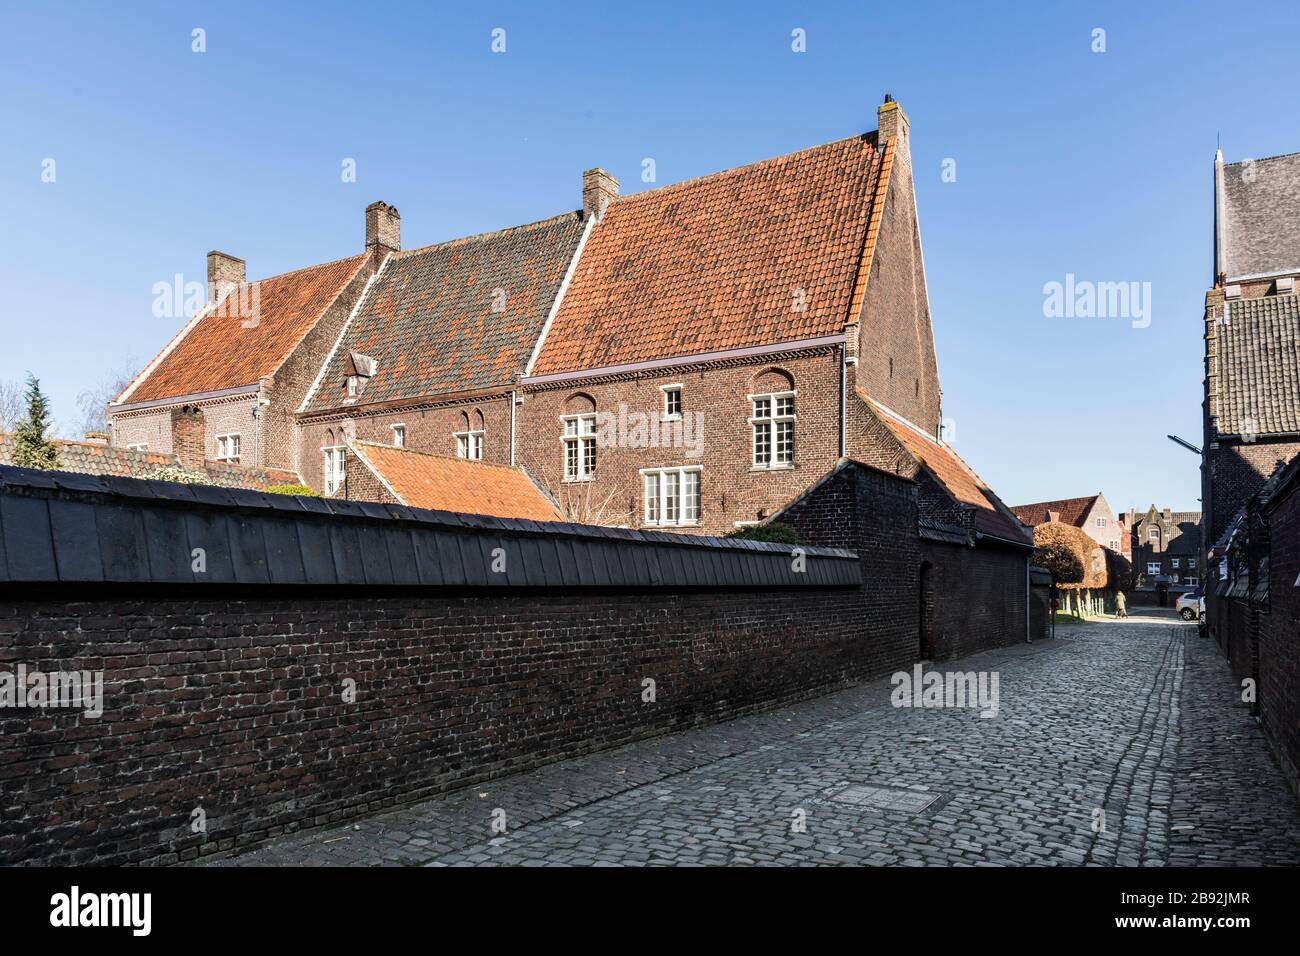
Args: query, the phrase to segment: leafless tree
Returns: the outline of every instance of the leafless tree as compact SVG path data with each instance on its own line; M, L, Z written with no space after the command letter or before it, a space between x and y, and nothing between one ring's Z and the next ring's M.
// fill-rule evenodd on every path
M0 433L6 433L11 432L16 424L22 417L24 410L24 389L19 383L13 382L0 381Z
M78 432L74 437L79 438L87 432L98 431L105 431L107 427L106 414L107 403L115 398L124 390L136 373L136 363L131 359L127 359L119 366L106 372L97 384L79 393L76 402L81 417Z

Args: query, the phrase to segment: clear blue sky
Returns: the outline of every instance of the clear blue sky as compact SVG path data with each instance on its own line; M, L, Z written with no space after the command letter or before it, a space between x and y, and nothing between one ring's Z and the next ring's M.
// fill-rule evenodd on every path
M1104 492L1113 505L1198 507L1197 459L1164 438L1171 431L1200 443L1201 301L1209 279L1211 161L1218 134L1228 160L1300 150L1293 114L1300 78L1288 4L1157 3L769 3L493 4L34 3L0 2L0 224L0 381L41 375L65 433L76 423L75 395L127 360L147 361L180 324L152 317L153 285L178 273L202 282L208 249L242 255L256 278L361 251L363 206L380 197L400 208L406 247L545 217L579 205L581 169L600 164L637 190L643 157L655 158L660 185L871 129L882 93L892 91L911 117L922 229L945 399L957 447L1009 503ZM1152 324L1136 330L1127 319L1045 319L1042 286L1069 273L1088 280L1151 282ZM506 29L506 54L489 50L494 27ZM207 53L190 52L193 28L206 30ZM357 160L357 183L341 182L341 161ZM806 30L807 53L791 52L792 29ZM940 180L945 158L957 160L957 182ZM1106 30L1106 53L1092 53L1092 30ZM44 159L56 160L56 183L40 181Z

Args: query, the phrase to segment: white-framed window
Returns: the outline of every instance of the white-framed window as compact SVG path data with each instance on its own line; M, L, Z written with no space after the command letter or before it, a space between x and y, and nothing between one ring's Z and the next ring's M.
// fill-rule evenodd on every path
M591 414L564 416L564 434L562 439L564 450L564 478L568 481L589 480L594 477L596 470L596 414Z
M752 404L753 462L753 467L772 469L793 467L794 432L796 419L795 410L795 391L749 396Z
M1188 568L1192 570L1197 569L1197 559L1193 557L1188 559Z
M700 484L701 470L699 466L680 468L642 469L644 493L643 522L646 526L677 526L698 525L700 517Z
M344 446L323 447L324 463L324 480L325 494L330 495L335 494L344 484L346 473L346 450Z
M682 412L682 386L677 384L659 386L663 396L663 420L668 421L680 419Z
M1185 584L1194 586L1199 584L1199 580L1197 576L1188 576L1183 579Z
M148 452L148 443L138 443L127 446L129 450L140 452Z
M1174 569L1179 569L1181 565L1179 558L1171 558L1171 567Z
M1150 575L1157 575L1161 574L1161 564L1158 562L1148 562L1147 567L1147 573Z
M216 461L239 462L241 454L241 436L237 433L233 433L216 436L217 448Z
M1120 551L1120 542L1117 540L1111 540L1110 545L1110 549L1113 551Z
M357 375L351 375L347 377L347 393L348 397L356 397L360 394L361 388L361 378Z
M394 447L400 448L404 448L406 444L406 426L403 424L396 424L391 426L393 435L393 439L392 443Z
M1103 528L1107 526L1107 519L1104 517L1096 517L1096 523L1097 527Z
M456 441L457 457L470 460L483 460L484 432L480 430L471 430L454 434Z
M1148 535L1150 540L1158 541L1160 536L1159 527L1153 526L1149 528Z

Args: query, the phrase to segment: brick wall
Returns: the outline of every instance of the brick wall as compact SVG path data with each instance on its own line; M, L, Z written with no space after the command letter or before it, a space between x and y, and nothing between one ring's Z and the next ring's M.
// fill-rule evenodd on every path
M817 354L767 358L744 364L659 370L636 377L527 388L519 412L517 439L518 462L570 508L599 510L579 517L640 528L643 516L641 469L700 465L701 521L692 531L723 534L735 530L738 522L752 523L772 514L833 468L839 456L839 354L831 348ZM576 485L563 481L562 416L592 408L597 412L641 412L659 421L663 405L661 385L681 384L683 414L701 416L701 455L692 458L682 446L599 448L596 479ZM750 394L784 390L791 382L797 393L794 467L785 471L753 468Z
M856 382L874 399L932 434L939 428L941 394L925 280L909 148L904 139L896 150L880 224L880 231L867 284L858 331Z
M1273 501L1269 522L1270 560L1270 605L1261 622L1259 646L1259 697L1261 721L1287 778L1295 792L1300 795L1300 485L1292 481L1289 492Z
M236 397L188 403L203 412L203 445L206 459L215 459L217 452L217 435L232 434L241 435L241 464L252 467L260 467L259 458L258 422L253 413L257 402L256 393ZM172 431L172 413L178 405L113 415L113 444L120 447L147 444L149 452L176 454Z
M509 522L383 507L117 479L112 492L90 477L0 469L0 667L41 672L89 670L105 675L104 713L96 719L65 709L0 711L0 862L60 864L170 862L247 845L304 827L333 823L506 772L815 695L879 673L898 592L863 587L856 557L809 548L801 571L789 547ZM512 556L497 582L486 570L487 555L499 546ZM196 808L207 816L207 833L190 829ZM201 573L190 562L196 544L207 552Z
M922 546L922 560L930 565L936 599L934 660L943 660L960 657L986 649L1020 643L1026 639L1026 589L1025 572L1029 551L983 543L973 547L927 541Z
M1210 467L1208 477L1211 506L1209 513L1210 526L1205 545L1212 547L1248 498L1258 492L1279 461L1289 460L1300 453L1300 443L1271 441L1262 438L1254 443L1221 443L1209 450L1208 460Z

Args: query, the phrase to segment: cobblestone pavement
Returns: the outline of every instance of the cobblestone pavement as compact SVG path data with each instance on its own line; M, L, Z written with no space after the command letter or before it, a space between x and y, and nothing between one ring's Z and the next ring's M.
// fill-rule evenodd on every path
M998 715L982 719L976 709L892 707L890 681L882 680L769 713L632 745L453 793L346 826L285 838L233 859L208 859L207 864L286 865L1016 865L1300 864L1300 814L1248 712L1236 706L1228 669L1212 644L1167 611L1137 611L1126 621L1103 621L1059 629L1057 638L939 664L938 670L998 673ZM495 811L504 811L505 834L491 830ZM871 797L885 798L883 810L862 804Z

